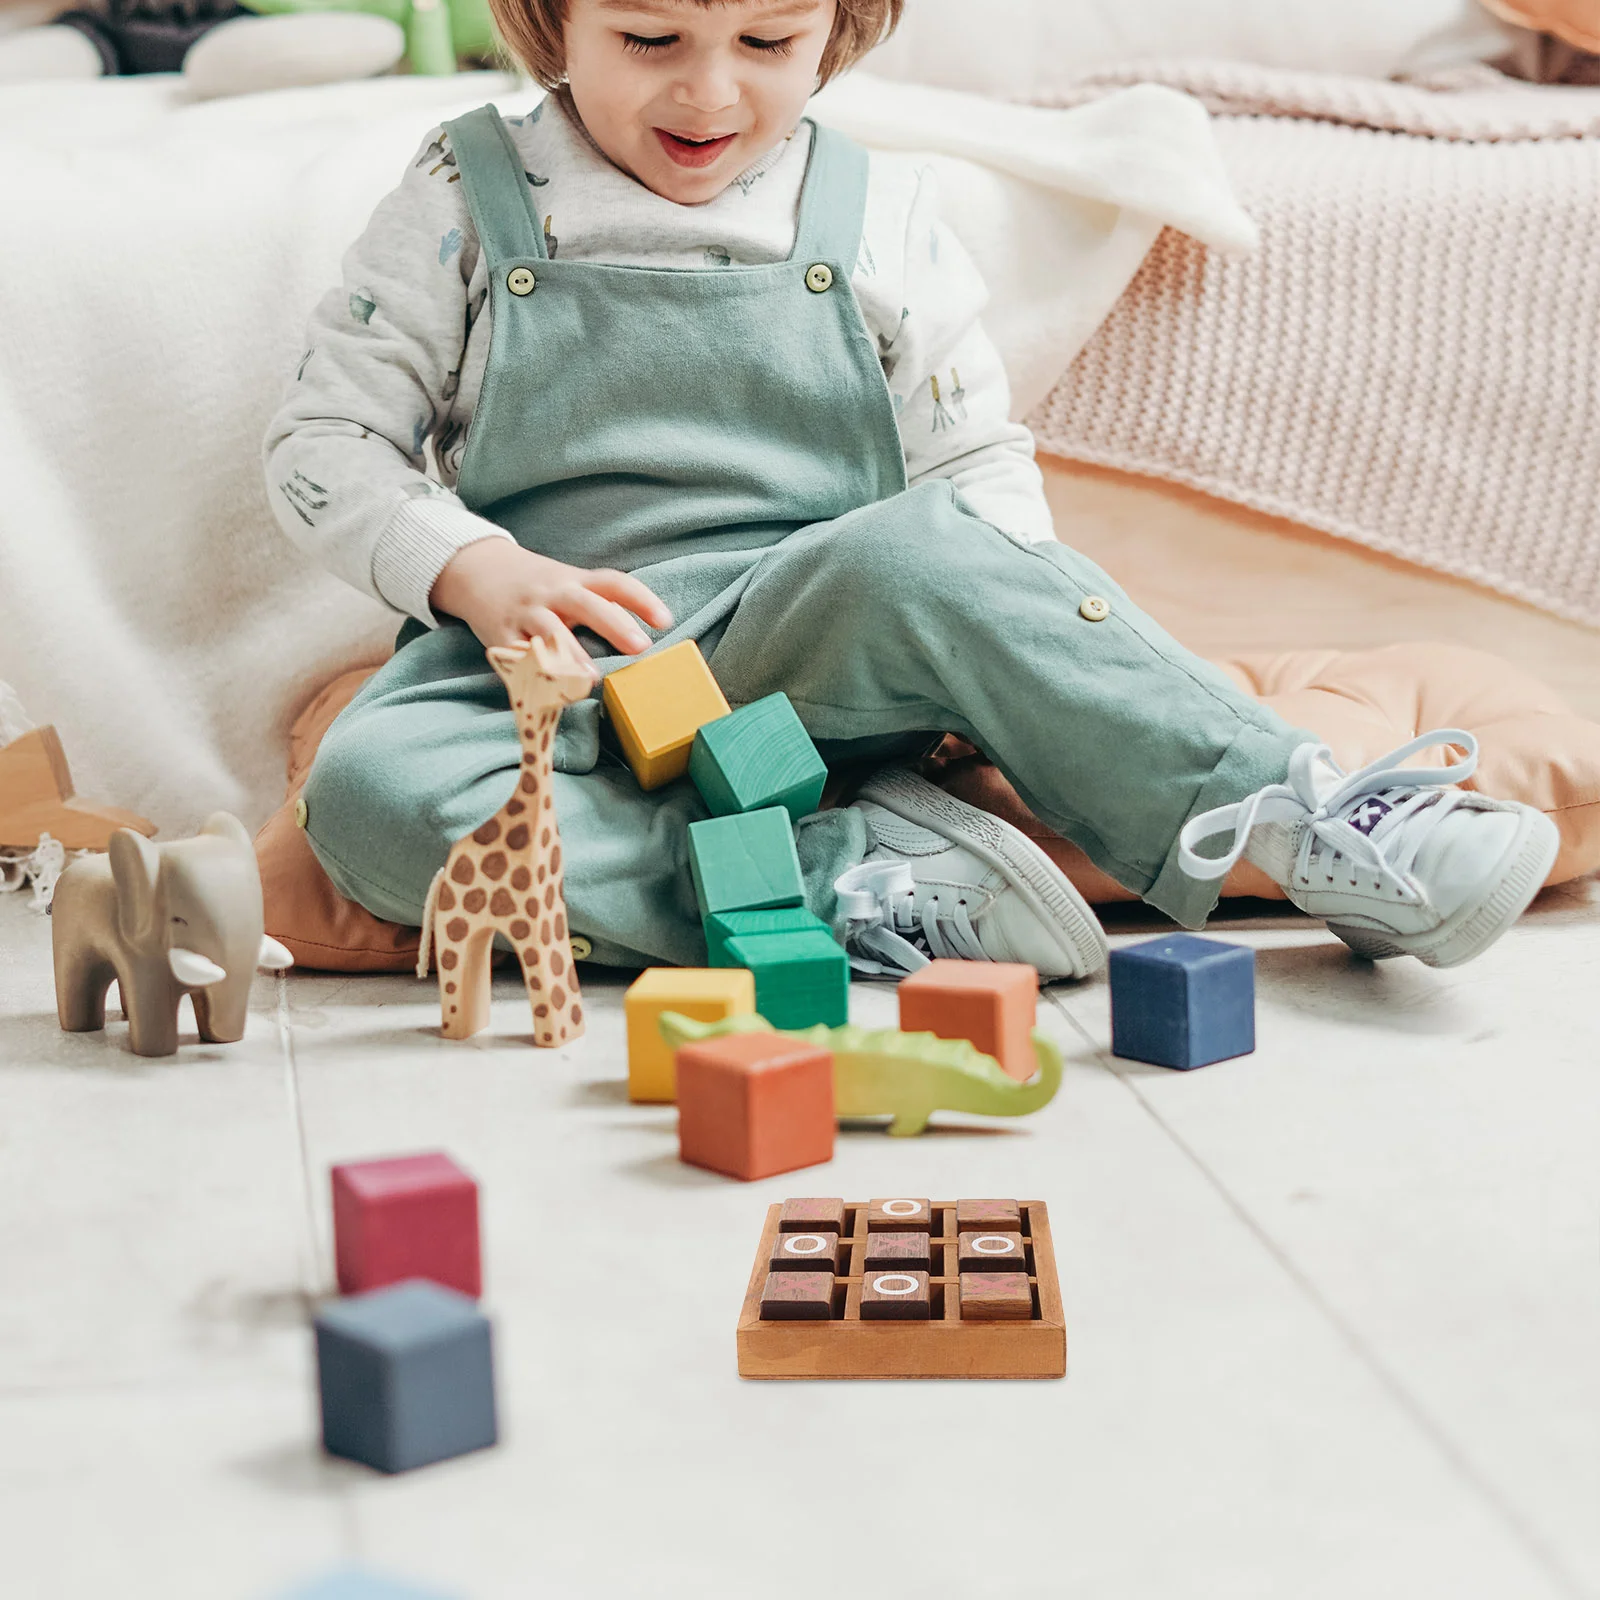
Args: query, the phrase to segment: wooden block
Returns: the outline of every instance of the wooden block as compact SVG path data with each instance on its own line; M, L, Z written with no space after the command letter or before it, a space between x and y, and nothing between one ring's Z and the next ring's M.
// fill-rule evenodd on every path
M828 926L802 905L758 910L723 912L704 918L703 926L707 944L708 965L713 968L739 965L728 957L726 947L729 938L772 933L816 931L830 933Z
M752 974L742 969L653 968L643 972L625 994L627 1033L629 1099L635 1102L672 1103L676 1097L675 1054L660 1034L657 1021L664 1011L674 1011L699 1021L716 1021L730 1016L752 1014L756 1008L756 985Z
M888 1272L869 1272L864 1276L861 1289L860 1314L863 1321L888 1320L927 1320L931 1314L930 1281L928 1272L896 1269Z
M958 1262L960 1272L991 1271L1026 1271L1026 1257L1024 1241L1021 1233L987 1232L961 1233L958 1237Z
M890 1199L873 1199L869 1204L868 1219L868 1232L885 1231L931 1231L933 1212L928 1199Z
M94 804L76 797L64 750L54 726L46 725L26 731L0 749L0 848L35 850L43 833L48 833L67 850L107 850L112 835L121 827L148 837L157 832L155 824L125 809Z
M804 889L789 814L780 807L691 823L688 830L691 871L703 918L731 911L800 906L804 904Z
M776 806L784 808L795 822L817 811L828 775L826 766L786 695L780 692L744 706L700 728L694 739L688 771L713 815L728 815Z
M759 1314L762 1321L832 1320L834 1281L830 1274L802 1271L779 1271L768 1274L761 1296Z
M330 1170L338 1284L342 1294L352 1295L408 1279L427 1279L475 1298L481 1291L478 1188L473 1178L442 1152L336 1165Z
M1032 1297L1028 1274L1015 1272L963 1272L959 1278L960 1310L963 1321L1028 1321L1032 1319Z
M793 1198L783 1202L778 1223L781 1231L793 1230L806 1232L829 1231L843 1234L846 1207L841 1199L827 1198Z
M748 1181L832 1160L835 1131L832 1054L825 1049L775 1033L755 1033L714 1038L679 1048L676 1065L681 1160Z
M1188 934L1165 936L1113 951L1110 964L1113 1054L1122 1057L1185 1070L1250 1053L1255 1049L1254 953L1252 948Z
M694 641L685 641L611 673L604 679L603 700L624 754L641 787L651 791L686 773L696 733L704 724L728 715L730 708Z
M961 1199L956 1204L956 1223L958 1233L971 1232L1021 1232L1021 1214L1017 1201L1004 1199Z
M1024 964L935 959L899 985L899 1022L902 1032L931 1032L941 1038L968 1039L979 1050L994 1057L1009 1076L1023 1081L1032 1078L1038 1069L1030 1036L1036 1020L1038 977L1036 969Z
M842 1248L839 1235L834 1232L779 1232L769 1264L774 1271L825 1271L831 1274L838 1272Z
M818 1025L843 1026L849 1021L849 959L844 949L823 925L812 931L765 933L729 938L725 955L733 965L750 970L754 978L756 1011L776 1028L797 1029Z
M864 1252L864 1265L866 1269L886 1269L895 1268L928 1271L931 1265L931 1238L927 1232L878 1232L869 1233Z

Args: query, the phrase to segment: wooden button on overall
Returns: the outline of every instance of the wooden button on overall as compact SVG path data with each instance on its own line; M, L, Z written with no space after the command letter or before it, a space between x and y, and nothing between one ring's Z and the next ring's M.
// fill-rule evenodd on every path
M825 263L816 263L808 269L805 276L806 285L813 293L823 293L830 289L834 281L831 269Z
M1093 622L1104 621L1110 614L1110 605L1104 598L1097 596L1088 596L1081 603L1079 609L1080 615L1086 620Z
M294 816L297 827L304 830L307 825L308 812L307 803L302 795L296 799Z
M533 292L536 286L536 280L533 273L525 267L519 267L508 273L507 286L512 293L519 296L524 296Z

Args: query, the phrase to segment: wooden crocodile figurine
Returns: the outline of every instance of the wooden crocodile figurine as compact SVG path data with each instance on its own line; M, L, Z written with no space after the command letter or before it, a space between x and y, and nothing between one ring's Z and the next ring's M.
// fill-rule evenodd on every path
M890 1135L920 1135L934 1110L954 1110L994 1116L1020 1116L1040 1109L1054 1097L1063 1078L1061 1053L1041 1031L1032 1034L1039 1073L1025 1084L1008 1076L993 1059L967 1041L942 1039L933 1034L818 1025L807 1029L776 1030L760 1015L739 1015L704 1023L668 1010L658 1019L661 1036L675 1050L686 1043L738 1033L777 1031L831 1051L834 1057L836 1113L841 1119L891 1115Z

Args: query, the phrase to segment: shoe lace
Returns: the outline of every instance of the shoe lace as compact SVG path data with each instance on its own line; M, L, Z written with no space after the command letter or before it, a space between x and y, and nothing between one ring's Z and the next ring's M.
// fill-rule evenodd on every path
M1402 899L1416 896L1408 875L1426 838L1465 796L1455 785L1476 771L1479 744L1471 732L1450 727L1422 735L1347 775L1326 744L1303 743L1291 754L1287 782L1264 787L1240 802L1213 809L1188 821L1179 837L1179 861L1186 874L1204 880L1223 878L1242 856L1253 828L1262 823L1305 820L1307 825L1293 870L1302 885L1310 885L1313 865L1330 885L1335 882L1338 863L1343 862L1353 888L1361 871L1370 872L1380 893L1386 887ZM1402 768L1402 763L1419 752L1446 743L1464 748L1467 757L1454 767ZM1233 843L1225 855L1214 857L1198 855L1196 845L1232 830ZM1343 780L1318 799L1316 767L1321 764ZM1376 799L1386 808L1372 823L1358 815Z
M847 921L844 943L853 969L865 975L903 977L922 968L934 957L980 960L988 959L968 916L964 899L942 904L937 895L927 895L918 906L915 881L907 862L866 862L842 874L834 884L840 907Z

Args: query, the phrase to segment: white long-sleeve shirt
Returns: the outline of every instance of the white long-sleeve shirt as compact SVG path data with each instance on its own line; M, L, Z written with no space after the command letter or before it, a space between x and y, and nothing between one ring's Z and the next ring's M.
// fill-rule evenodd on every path
M342 282L314 308L303 353L263 444L270 503L285 533L306 553L360 590L436 627L428 599L434 581L458 549L481 538L511 535L473 512L453 493L490 350L487 269L447 134L435 127L342 261ZM970 258L939 217L933 174L910 159L873 153L861 249L851 282L891 388L910 483L949 478L977 514L1022 543L1054 537L1030 432L1009 420L1009 387L1000 357L978 321L988 294ZM704 205L682 205L662 198L613 165L594 144L565 95L558 92L507 126L546 220L547 246L559 259L708 270L781 261L792 253L810 142L806 124Z

